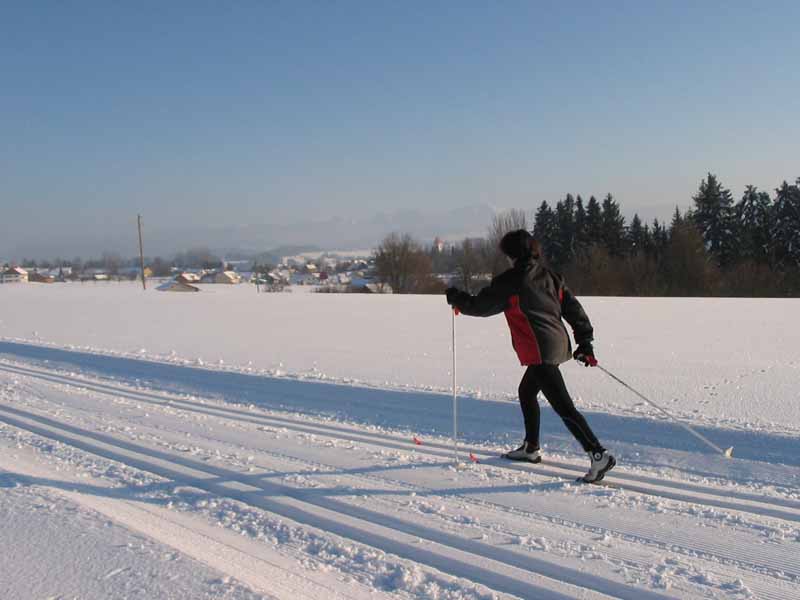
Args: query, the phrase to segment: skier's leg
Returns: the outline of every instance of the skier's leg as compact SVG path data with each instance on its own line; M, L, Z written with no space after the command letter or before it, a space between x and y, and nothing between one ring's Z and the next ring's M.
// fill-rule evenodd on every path
M525 438L531 448L539 449L540 409L537 397L540 389L535 366L529 366L526 371L519 385L519 399L524 421L526 435Z
M582 415L576 408L566 388L563 378L557 365L540 365L536 367L537 380L543 393L555 411L562 419L568 429L587 452L603 452L604 448L595 435Z
M520 447L503 455L506 459L537 463L541 462L542 456L539 447L539 423L540 411L537 399L539 388L533 367L529 367L526 371L519 386L519 397L525 425L526 434L525 439Z
M580 479L587 483L594 483L602 480L607 472L614 468L616 464L615 457L605 450L592 431L585 419L576 408L568 393L558 366L554 365L542 365L538 372L538 380L546 397L572 434L589 454L591 462L588 472Z

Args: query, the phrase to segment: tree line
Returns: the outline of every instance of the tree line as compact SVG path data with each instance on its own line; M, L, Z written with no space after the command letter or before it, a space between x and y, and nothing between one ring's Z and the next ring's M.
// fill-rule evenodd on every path
M515 209L495 216L484 239L467 239L444 248L424 247L409 236L394 234L386 238L376 252L377 275L397 293L437 293L450 282L474 293L493 275L510 266L497 249L500 237L508 231L521 228L531 230L543 246L549 266L562 273L576 293L590 295L651 296L697 296L800 297L800 177L792 184L785 181L771 194L748 185L738 201L711 172L701 181L690 209L682 213L677 207L670 222L644 223L637 214L627 223L619 205L610 193L601 200L569 195L552 205L543 201L529 220L527 212Z

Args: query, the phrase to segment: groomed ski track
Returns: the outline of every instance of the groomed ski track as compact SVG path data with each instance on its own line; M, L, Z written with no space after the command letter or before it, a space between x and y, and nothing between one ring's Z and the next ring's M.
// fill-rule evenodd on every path
M453 458L452 444L429 442L416 443L411 439L383 432L379 434L360 431L354 427L342 424L334 425L276 415L258 414L233 407L207 405L161 394L128 389L120 386L94 382L78 376L63 376L35 369L0 363L0 370L37 378L45 381L155 405L167 405L196 413L257 425L290 429L294 431L333 439L369 444L380 448L413 451L419 455L434 457L446 461ZM717 507L800 522L800 502L778 498L767 500L763 496L719 487L699 485L684 481L675 481L628 473L619 468L608 477L607 485L635 492L702 505ZM468 445L461 448L463 462L469 462L468 453L477 458L480 465L513 470L544 476L559 477L571 482L586 471L582 463L548 459L536 466L504 460L495 453L491 454L473 449Z
M732 481L718 485L627 470L623 464L609 475L609 488L578 485L570 481L583 472L583 462L569 457L548 457L543 465L522 465L500 461L494 452L477 444L464 448L479 457L480 464L455 469L448 440L426 436L418 447L406 432L250 404L235 404L239 390L198 392L197 385L183 394L133 377L109 379L95 367L80 371L5 354L0 362L0 380L5 384L0 409L0 441L16 447L17 459L4 452L0 467L28 485L48 485L135 528L138 514L150 513L145 534L192 553L175 528L229 550L228 560L206 558L211 565L242 579L258 591L283 597L318 597L321 589L333 597L367 597L367 575L343 585L341 576L325 577L302 569L303 554L295 548L274 554L255 536L242 536L241 515L278 516L322 539L345 540L347 544L374 549L445 591L443 597L594 598L703 598L726 597L792 598L800 579L799 541L800 501L788 495L757 493ZM161 483L138 487L118 477L93 476L89 481L52 469L66 465L83 472L98 462L117 464L156 478ZM188 504L179 491L185 489L234 502L241 510L221 527L211 527L208 515ZM425 597L426 586L399 581L372 587L386 596ZM245 562L271 569L280 585L273 587L236 566ZM779 476L782 467L767 465L768 481ZM165 496L174 495L175 508L165 509ZM343 566L332 562L329 567L334 573ZM302 389L293 401L303 404Z

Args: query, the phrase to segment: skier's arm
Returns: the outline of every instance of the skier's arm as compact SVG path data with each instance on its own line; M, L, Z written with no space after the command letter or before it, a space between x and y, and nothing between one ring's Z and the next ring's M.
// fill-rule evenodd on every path
M575 340L578 345L593 342L593 328L589 319L581 304L567 286L562 284L561 293L561 306L562 316L569 324L572 328Z
M482 289L476 296L460 291L454 296L453 306L465 315L483 317L489 317L503 312L507 307L509 297L514 294L513 275L512 271L507 271L492 280L489 286Z

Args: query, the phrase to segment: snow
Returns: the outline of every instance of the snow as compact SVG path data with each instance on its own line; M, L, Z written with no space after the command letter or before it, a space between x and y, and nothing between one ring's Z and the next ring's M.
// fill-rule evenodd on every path
M620 463L601 487L574 483L587 461L552 411L543 403L544 464L535 466L506 462L496 456L521 439L521 419L514 395L523 369L516 363L504 320L457 317L460 464L453 463L450 314L441 297L255 293L251 286L202 286L203 294L162 294L125 283L0 287L0 515L3 519L0 597L317 598L321 593L333 598L794 598L800 578L800 407L797 382L800 363L789 351L800 339L796 300L581 298L596 328L596 349L600 363L722 447L734 446L734 460L721 456L596 369L570 364L562 367L577 404Z
M127 529L80 503L69 501L69 491L53 492L48 490L57 483L45 479L31 478L0 470L0 517L3 523L3 555L0 573L0 595L4 598L160 598L212 599L219 597L245 599L262 597L183 554ZM114 510L114 517L119 519L120 511Z

